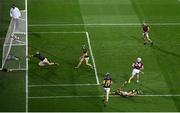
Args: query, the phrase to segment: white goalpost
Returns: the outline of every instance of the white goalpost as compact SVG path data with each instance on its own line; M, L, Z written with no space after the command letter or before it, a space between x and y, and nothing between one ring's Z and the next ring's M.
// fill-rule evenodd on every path
M2 64L1 69L5 68L13 70L25 70L26 68L26 43L27 41L26 37L27 33L26 28L27 25L26 24L27 19L26 15L26 11L24 10L22 10L21 13L22 17L17 20L11 19L7 33L5 39L3 47L2 56Z

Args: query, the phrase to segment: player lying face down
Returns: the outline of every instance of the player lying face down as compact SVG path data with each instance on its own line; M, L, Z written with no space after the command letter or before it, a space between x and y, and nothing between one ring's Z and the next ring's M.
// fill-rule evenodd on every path
M42 55L39 51L35 51L37 52L33 55L31 56L37 58L39 61L38 65L42 67L44 66L48 66L57 65L59 64L54 62L49 62L47 58Z

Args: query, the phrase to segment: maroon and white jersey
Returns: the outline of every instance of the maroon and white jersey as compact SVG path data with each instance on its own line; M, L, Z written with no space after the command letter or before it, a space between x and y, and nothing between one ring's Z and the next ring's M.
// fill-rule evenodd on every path
M147 25L143 25L143 32L148 32L149 30L149 26Z
M133 68L136 69L140 70L143 66L143 63L141 62L137 62L137 60L134 64L133 62Z

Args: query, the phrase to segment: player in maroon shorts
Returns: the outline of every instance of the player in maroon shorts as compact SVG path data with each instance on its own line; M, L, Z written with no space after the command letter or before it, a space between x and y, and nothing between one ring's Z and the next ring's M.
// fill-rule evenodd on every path
M149 38L149 33L150 29L149 25L148 25L145 23L143 23L142 27L143 31L144 43L144 45L148 43L151 43L149 44L153 45L153 41Z

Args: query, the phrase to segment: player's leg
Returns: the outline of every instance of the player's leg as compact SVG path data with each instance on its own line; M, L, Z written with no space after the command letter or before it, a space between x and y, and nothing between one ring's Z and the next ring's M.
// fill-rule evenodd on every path
M108 103L109 98L110 88L108 88L106 94L106 100Z
M43 63L51 66L52 65L58 65L58 63L51 62L50 63L46 57L43 61Z
M79 68L82 63L84 60L84 58L81 58L78 64L75 68Z
M135 69L133 69L132 74L128 81L128 83L130 83L132 79L133 79L136 74Z
M131 75L131 76L128 81L129 84L134 77L134 75Z
M43 61L41 61L37 64L41 67L49 65L44 63L43 62Z
M89 58L85 58L85 61L86 65L87 65L93 69L93 67L89 62Z
M129 93L128 91L128 96L134 96L138 93L134 92L130 91Z
M146 37L148 41L152 46L153 42L151 39L150 39L148 34L147 33Z
M149 34L150 33L146 32L144 34L144 40L146 40L145 43L151 43L149 44L153 45L153 41L149 38Z
M139 83L139 73L137 73L136 76L136 82Z
M104 88L104 92L103 101L107 100L106 99L106 95L107 91L106 90L108 89Z
M105 92L104 97L104 106L107 106L109 98L110 88L104 88Z
M143 33L143 36L144 44L145 46L148 42L146 37L146 33Z

